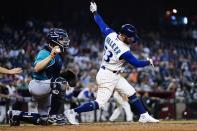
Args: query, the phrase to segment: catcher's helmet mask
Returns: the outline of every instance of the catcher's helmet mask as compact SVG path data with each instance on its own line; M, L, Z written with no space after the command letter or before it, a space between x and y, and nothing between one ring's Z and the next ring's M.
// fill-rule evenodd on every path
M70 47L69 46L70 40L66 31L62 29L55 28L51 28L53 29L50 29L47 37L48 41L48 44L51 44L52 46L54 45L58 45L60 48L62 53L63 52L64 52L66 48Z

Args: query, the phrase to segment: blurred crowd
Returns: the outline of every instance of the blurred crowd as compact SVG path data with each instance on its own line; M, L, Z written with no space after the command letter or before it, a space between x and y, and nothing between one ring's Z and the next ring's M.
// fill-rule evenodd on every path
M162 33L147 31L140 31L141 41L137 44L131 45L131 51L138 59L145 59L149 57L153 59L155 66L154 68L150 66L143 68L136 68L127 64L122 72L127 74L127 78L130 83L135 86L137 91L153 92L166 91L175 92L176 98L191 100L197 100L197 39L193 38L188 39L187 37L174 38L168 37L168 34L163 35ZM27 90L29 81L31 80L31 73L33 69L32 64L37 53L46 44L45 37L50 27L62 27L62 24L54 25L53 22L37 23L28 20L23 27L19 28L13 27L10 25L2 25L0 32L0 66L9 68L18 67L22 67L24 71L22 74L13 76L9 75L4 75L0 76L0 87L9 87L9 94L15 94L18 98L21 94L17 94L17 90ZM64 64L63 69L70 68L74 69L78 76L79 80L76 88L71 93L66 96L69 100L70 94L77 96L82 91L91 83L96 83L95 80L96 74L100 67L100 63L102 59L103 51L103 42L104 38L100 35L93 34L87 31L83 32L73 29L67 29L70 39L71 39L70 46L64 54ZM5 94L2 88L0 88L0 94ZM92 98L92 94L87 94L86 95ZM173 32L175 35L180 32ZM95 93L95 89L90 91Z

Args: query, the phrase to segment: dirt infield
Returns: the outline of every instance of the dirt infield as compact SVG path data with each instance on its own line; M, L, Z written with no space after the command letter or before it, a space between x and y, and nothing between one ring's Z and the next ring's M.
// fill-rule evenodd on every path
M23 125L19 127L11 127L7 125L8 126L2 126L0 127L0 131L197 131L197 123L195 122L161 122L163 123L155 124L150 124L130 123L99 123L83 124L76 126L71 125L57 126L39 126L27 125Z

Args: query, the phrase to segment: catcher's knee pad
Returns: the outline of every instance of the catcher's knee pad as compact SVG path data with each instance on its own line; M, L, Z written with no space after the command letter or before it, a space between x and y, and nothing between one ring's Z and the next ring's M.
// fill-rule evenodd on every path
M65 92L65 88L64 85L65 87L64 82L67 81L63 78L59 77L57 78L53 78L52 77L50 86L51 88L51 93L55 95L58 95L62 93L63 92Z

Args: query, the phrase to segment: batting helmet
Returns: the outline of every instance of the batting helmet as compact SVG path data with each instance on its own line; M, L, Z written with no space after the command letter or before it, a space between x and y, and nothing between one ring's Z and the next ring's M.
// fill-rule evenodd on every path
M132 25L130 24L126 24L122 25L120 32L120 33L125 35L127 38L132 39L132 43L137 43L135 42L139 41L139 37L138 37L136 28Z
M55 28L51 28L49 31L48 36L47 34L48 43L50 44L54 44L60 46L61 51L64 52L65 48L68 48L70 40L66 31L62 29ZM60 42L61 41L63 42Z

